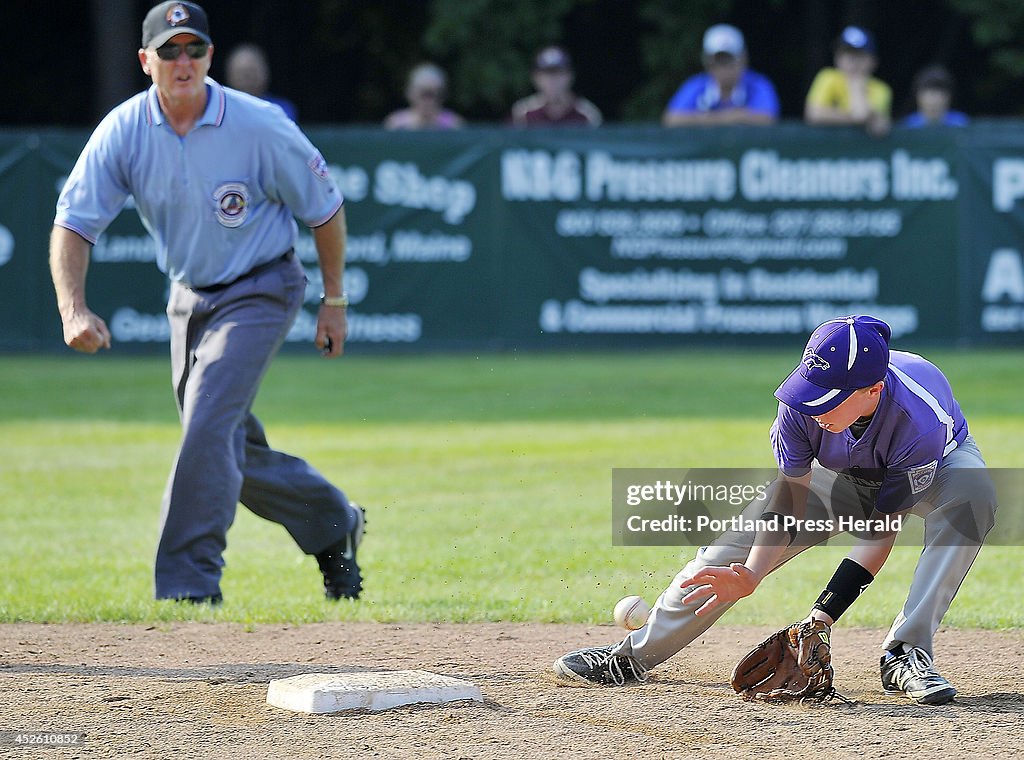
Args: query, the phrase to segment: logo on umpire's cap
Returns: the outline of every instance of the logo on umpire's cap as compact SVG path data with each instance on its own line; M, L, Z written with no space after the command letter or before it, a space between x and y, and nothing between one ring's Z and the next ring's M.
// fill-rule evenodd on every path
M172 6L167 10L166 19L170 26L177 26L189 22L190 15L186 7L179 3Z

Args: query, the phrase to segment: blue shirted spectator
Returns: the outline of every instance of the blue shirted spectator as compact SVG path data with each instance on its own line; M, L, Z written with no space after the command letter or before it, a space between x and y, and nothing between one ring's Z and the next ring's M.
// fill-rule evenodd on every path
M767 77L747 68L747 55L744 37L737 28L727 24L718 24L709 28L704 34L702 61L706 70L686 80L668 103L662 121L665 126L695 126L737 124L766 125L774 123L779 117L779 101L774 85Z
M226 65L226 81L228 86L272 103L280 107L293 122L298 120L297 106L291 101L268 91L270 80L270 67L265 53L258 45L246 43L235 48L228 57Z
M964 113L950 109L954 86L953 78L944 66L934 65L924 69L917 74L914 80L913 88L918 110L903 120L901 126L915 128L929 126L946 126L961 127L969 124L969 117Z

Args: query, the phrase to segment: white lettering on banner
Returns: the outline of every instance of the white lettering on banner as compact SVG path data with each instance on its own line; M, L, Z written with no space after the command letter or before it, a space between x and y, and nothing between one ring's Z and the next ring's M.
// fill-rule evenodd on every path
M368 235L355 235L349 236L346 245L345 255L346 261L382 265L387 263L389 259L386 234L378 231Z
M399 262L406 261L429 262L465 262L471 257L472 243L469 237L462 235L445 235L436 231L426 234L416 231L399 231L394 232L391 239L390 254L391 260Z
M757 268L746 273L747 286L745 297L754 300L780 301L810 299L858 299L873 300L879 296L879 271L870 267L859 272L851 268L846 268L830 273L807 269L792 269L786 272L776 273Z
M625 305L596 305L573 300L562 303L556 300L547 300L541 304L539 323L542 330L549 333L621 334L804 334L824 321L837 313L876 313L892 326L894 336L901 336L917 329L917 309L912 306L886 306L875 304L818 302L802 305L762 306L703 304Z
M1010 212L1019 198L1024 197L1024 159L1014 158L1000 158L993 162L992 178L993 186L993 206L996 211L1003 212Z
M735 209L712 209L703 214L702 229L708 237L729 236L758 236L768 234L777 237L892 237L898 234L902 228L902 217L897 209L778 209L769 214L751 213Z
M904 150L894 151L888 163L884 158L783 158L773 150L753 149L742 154L738 166L728 159L621 159L602 149L586 153L581 196L581 158L573 151L509 150L502 152L501 166L503 199L511 201L576 201L584 197L591 201L732 201L738 192L749 201L880 201L890 195L897 200L953 200L960 191L949 162L941 157L915 158ZM1024 178L1020 178L1020 187L1014 187L1015 197L1024 194ZM751 218L744 221L764 225L764 221ZM741 234L756 234L748 227Z
M154 241L147 233L143 235L100 235L91 253L91 260L98 263L151 263L156 261L156 245Z
M1024 307L989 305L983 308L981 316L981 326L984 331L993 333L1004 332L1013 332L1024 331Z
M993 250L982 287L981 297L986 306L982 309L981 318L982 331L994 333L1024 331L1024 260L1020 251L1008 248Z
M477 197L475 188L469 181L452 179L442 176L426 176L421 174L416 164L385 161L378 165L375 174L374 197L380 204L417 209L425 209L441 213L442 218L451 225L460 224L475 207Z
M672 270L665 268L653 270L637 269L630 272L604 272L592 267L586 267L579 274L579 293L582 298L602 304L612 300L662 301L698 300L708 302L723 300L784 301L835 299L876 299L879 291L879 272L875 269L857 270L846 268L831 273L807 269L794 269L779 273L757 268L745 273L725 269L720 272L699 273L688 270Z
M718 298L718 276L714 273L697 273L687 270L674 271L664 268L652 271L639 269L626 273L615 273L603 272L589 266L579 273L579 293L582 298L604 304L611 300L673 301L686 300L697 300L712 301Z
M739 238L734 237L713 239L694 237L666 238L644 238L616 237L611 242L610 253L615 259L634 260L654 259L707 261L720 260L732 260L750 263L761 260L822 260L841 259L847 254L848 242L841 238L807 239Z
M446 262L464 263L472 257L472 238L465 235L449 235L435 230L427 232L397 229L391 233L390 244L385 232L379 231L366 235L354 235L348 238L345 255L346 262L370 264L382 266L397 262L441 263ZM316 264L318 259L313 238L308 235L299 235L296 245L296 253L305 264Z
M1019 251L1007 248L994 250L991 256L982 289L982 300L987 303L996 303L1005 298L1017 303L1024 303L1024 262Z
M623 235L634 237L677 234L699 231L701 224L700 216L677 210L645 209L637 211L626 209L582 209L568 208L559 210L556 216L555 230L558 235L564 237L617 237Z
M347 318L348 330L347 343L415 343L422 337L422 317L417 313L391 314L366 314L350 311ZM285 340L291 343L313 342L316 332L316 316L308 310L301 310Z
M165 313L153 314L147 314L141 313L130 307L123 307L116 310L110 318L110 332L114 341L127 343L132 342L150 342L161 343L170 341L170 325Z
M8 227L0 224L0 266L7 264L12 258L15 245L15 239Z
M786 159L769 150L749 150L740 159L740 190L744 198L751 201L826 200L882 200L889 191L887 163L881 159Z
M958 182L950 176L950 167L944 159L940 158L917 159L910 156L906 151L898 150L892 154L892 197L897 200L950 200L956 198L958 193Z
M327 168L329 174L342 193L343 198L347 201L357 202L365 199L368 193L369 179L367 172L361 167L355 166L348 168L335 164L330 164Z
M734 198L736 190L736 169L730 161L722 159L694 160L618 160L606 151L593 151L586 156L586 198L592 201L605 199L616 201L727 201Z
M574 201L580 199L582 184L580 158L576 153L569 151L560 151L556 155L543 150L506 150L501 155L501 183L503 199L509 201Z

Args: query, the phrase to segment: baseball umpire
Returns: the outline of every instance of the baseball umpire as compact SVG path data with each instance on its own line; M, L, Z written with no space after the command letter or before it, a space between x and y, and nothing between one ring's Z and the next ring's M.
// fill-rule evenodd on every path
M996 492L947 379L936 366L916 354L889 350L890 327L872 316L860 315L831 320L817 327L808 341L801 362L774 393L780 403L770 437L780 472L767 499L750 503L739 526L760 525L756 530L726 532L710 545L702 548L658 599L646 624L615 645L572 651L555 661L555 673L567 680L619 685L645 679L649 669L668 659L707 630L735 601L752 593L766 575L811 545L839 532L816 534L796 526L837 524L843 515L876 524L891 523L891 516L913 513L925 518L924 544L906 602L885 638L880 665L883 689L928 705L951 702L957 691L933 666L933 636L994 523ZM887 558L897 533L896 528L862 533L819 597L806 621L830 627L870 583ZM792 530L782 530L788 514Z
M216 604L222 601L220 582L227 533L239 501L259 516L283 525L305 553L317 556L328 598L357 598L363 586L355 552L363 534L364 512L303 460L272 450L251 408L260 383L304 302L306 282L303 267L292 252L298 231L293 215L311 227L324 284L314 341L327 358L340 356L347 333L345 296L342 287L346 227L341 193L330 178L322 155L278 107L223 86L208 77L213 51L207 14L192 2L164 2L152 8L144 19L138 60L153 85L117 107L100 122L77 161L59 197L50 246L50 264L66 343L75 350L91 354L112 343L107 324L87 307L85 285L90 248L132 195L143 223L156 242L157 264L171 281L167 310L171 331L172 380L183 433L163 499L161 533L155 563L155 597Z

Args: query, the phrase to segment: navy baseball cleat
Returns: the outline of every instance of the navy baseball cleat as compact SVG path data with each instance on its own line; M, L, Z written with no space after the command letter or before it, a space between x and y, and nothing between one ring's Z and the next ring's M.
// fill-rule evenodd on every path
M365 528L365 509L352 502L351 507L355 510L356 519L354 527L343 539L316 556L324 581L325 596L329 599L339 599L343 598L358 599L362 588L362 575L356 559L356 552L362 540Z
M634 659L626 656L613 654L616 644L603 647L588 648L573 651L555 661L554 668L557 675L564 679L584 683L603 685L615 685L622 686L628 683L641 683L647 680L648 670Z
M939 705L951 702L957 694L956 689L935 669L931 656L922 648L900 645L897 649L888 651L882 656L880 664L882 685L887 694L903 694L920 704Z

